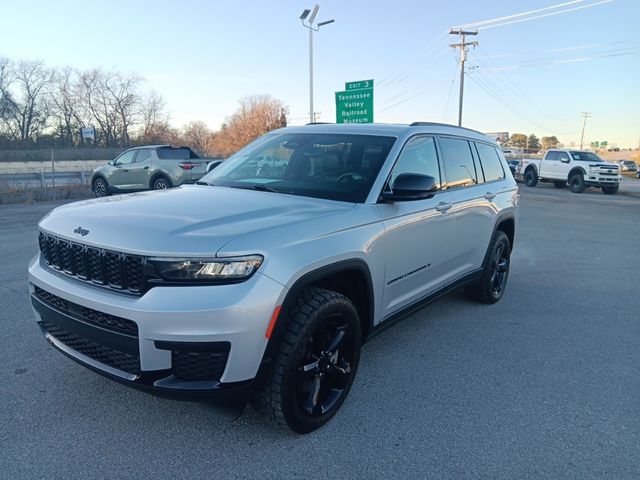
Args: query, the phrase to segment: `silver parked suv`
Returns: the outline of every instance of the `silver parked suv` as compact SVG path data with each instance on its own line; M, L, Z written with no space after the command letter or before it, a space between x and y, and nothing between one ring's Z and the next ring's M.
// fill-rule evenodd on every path
M132 148L124 152L115 159L94 170L91 180L92 191L96 197L103 197L112 193L138 191L151 189L158 190L195 182L207 173L207 164L209 160L201 157L188 147L176 147L169 145L153 145L148 146Z
M40 221L40 252L29 264L30 291L35 317L47 340L70 358L114 380L161 395L213 401L240 412L249 401L281 425L303 434L326 424L345 400L357 371L362 343L383 327L454 287L465 286L470 297L484 303L498 302L506 289L515 230L518 198L517 186L497 145L479 132L452 126L421 122L408 125L312 125L275 130L244 148L194 185L170 190L80 202L57 208Z

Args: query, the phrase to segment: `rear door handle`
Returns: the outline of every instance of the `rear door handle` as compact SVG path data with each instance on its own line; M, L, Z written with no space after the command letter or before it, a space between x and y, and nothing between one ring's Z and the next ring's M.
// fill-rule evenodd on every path
M149 168L149 166L147 166L143 167L144 170L148 170Z
M436 210L443 214L447 212L452 206L452 204L448 202L440 202L435 206Z
M484 197L486 199L489 201L493 201L493 200L496 196L496 194L491 192L489 192L485 194Z

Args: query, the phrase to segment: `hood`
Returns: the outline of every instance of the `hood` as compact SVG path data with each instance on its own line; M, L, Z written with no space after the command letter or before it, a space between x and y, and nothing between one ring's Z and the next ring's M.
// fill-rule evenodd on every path
M268 192L207 186L185 186L179 188L106 197L73 203L56 208L40 221L39 228L44 231L77 242L127 253L150 255L213 255L228 242L241 235L275 227L293 224L311 219L315 221L353 208L354 204Z

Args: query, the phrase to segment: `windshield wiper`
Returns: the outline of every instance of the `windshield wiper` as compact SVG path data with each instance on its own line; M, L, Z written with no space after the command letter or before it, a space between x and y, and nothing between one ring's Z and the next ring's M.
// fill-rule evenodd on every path
M267 185L261 184L255 184L247 185L243 184L239 185L235 184L237 185L227 185L231 188L246 189L250 189L254 190L261 191L276 193L282 193L282 191L274 188Z

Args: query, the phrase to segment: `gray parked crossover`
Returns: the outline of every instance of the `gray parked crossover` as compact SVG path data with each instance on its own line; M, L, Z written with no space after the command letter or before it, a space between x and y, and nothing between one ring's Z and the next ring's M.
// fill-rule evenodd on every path
M211 401L240 413L249 401L280 425L304 434L325 424L343 404L357 372L362 344L381 329L454 287L464 286L469 297L484 303L498 302L506 290L516 226L518 190L501 151L491 139L475 131L446 125L419 122L411 125L312 125L280 129L267 134L237 153L195 184L169 190L85 201L58 207L39 222L39 252L28 265L31 299L38 325L49 342L68 357L116 381L160 395Z
M195 182L207 173L207 163L210 159L202 158L188 147L176 147L169 145L154 145L132 148L124 152L115 159L96 169L93 173L91 181L92 190L96 198L119 192L128 192L152 189L158 190Z

